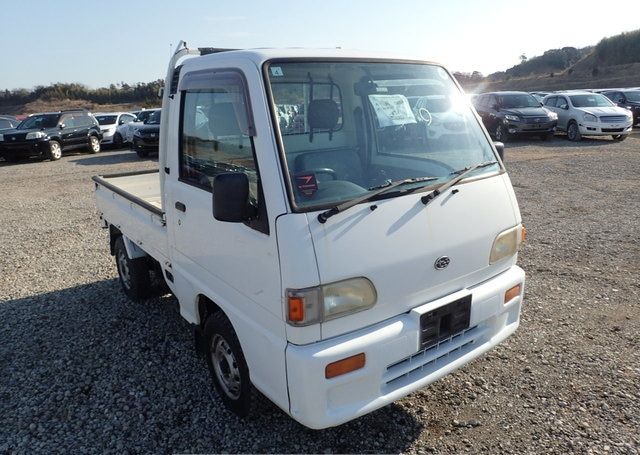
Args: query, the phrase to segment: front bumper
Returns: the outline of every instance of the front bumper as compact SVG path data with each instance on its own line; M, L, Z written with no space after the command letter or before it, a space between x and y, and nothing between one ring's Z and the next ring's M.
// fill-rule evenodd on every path
M512 334L518 327L524 287L525 273L520 267L514 266L499 275L485 282L413 309L409 312L367 328L314 344L301 346L289 344L286 351L288 385L290 400L290 416L310 428L320 429L338 425L382 407L432 383L483 354ZM442 341L425 351L420 351L420 315L453 301L470 292L472 296L471 317L469 328ZM366 356L365 368L325 380L325 369L328 364L364 352ZM503 302L505 291L522 282L521 294L505 304Z
M583 122L578 124L581 135L585 136L594 135L609 135L628 134L632 132L633 120L623 123Z
M20 141L10 141L12 142L4 141L0 142L0 156L18 156L23 157L42 156L49 151L49 139L39 139Z
M103 130L102 133L102 139L101 143L104 144L109 144L113 143L113 138L115 134L115 130Z
M504 123L507 130L510 134L551 134L555 132L557 121L553 121L536 123L529 123L525 121L516 122L514 121L506 120L502 123Z
M159 138L157 137L153 138L147 137L134 136L133 143L134 149L137 151L158 152L159 148Z

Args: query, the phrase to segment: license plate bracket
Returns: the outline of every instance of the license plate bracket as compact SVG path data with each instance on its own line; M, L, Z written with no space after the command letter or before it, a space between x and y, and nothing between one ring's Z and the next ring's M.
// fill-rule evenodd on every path
M468 328L470 324L470 315L472 295L470 294L421 315L420 320L421 334L420 338L421 342L421 349L426 349L455 334Z

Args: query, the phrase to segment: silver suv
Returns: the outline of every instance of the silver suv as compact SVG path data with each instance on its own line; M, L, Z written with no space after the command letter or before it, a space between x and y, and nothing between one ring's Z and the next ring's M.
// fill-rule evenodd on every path
M572 91L551 94L545 97L543 101L544 106L558 115L557 130L566 131L568 139L574 141L580 141L582 136L611 135L615 141L623 141L632 130L633 118L629 110L618 107L603 95L597 93Z

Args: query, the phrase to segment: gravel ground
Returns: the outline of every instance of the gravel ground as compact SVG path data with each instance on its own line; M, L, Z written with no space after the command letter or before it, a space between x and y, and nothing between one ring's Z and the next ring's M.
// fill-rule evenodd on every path
M113 261L108 252L106 231L100 229L92 195L91 175L154 168L154 161L139 162L134 153L119 151L66 156L60 161L0 165L0 453L57 453L63 451L99 453L245 452L330 452L640 453L640 250L638 227L640 208L640 134L620 143L598 138L573 145L561 137L548 142L518 141L507 145L507 163L529 234L519 262L529 275L520 330L496 350L435 384L377 412L334 429L314 432L299 425L262 397L256 414L243 421L226 411L211 388L204 360L195 355L190 327L179 317L176 301L170 296L133 305L121 293Z

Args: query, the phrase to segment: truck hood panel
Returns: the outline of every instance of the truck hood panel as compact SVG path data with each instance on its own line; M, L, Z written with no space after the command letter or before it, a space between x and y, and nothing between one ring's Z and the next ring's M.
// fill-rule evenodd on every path
M489 256L495 237L504 230L514 226L520 221L509 195L508 177L505 174L457 185L453 188L459 191L453 195L450 189L425 206L419 199L426 193L418 193L370 203L361 204L331 218L324 225L318 222L316 213L307 214L317 259L320 279L324 284L354 277L365 276L374 283L378 296L377 304L371 309L323 323L321 331L323 339L358 329L402 313L437 298L479 283L505 270L515 262L515 258L506 259L490 266ZM450 265L442 270L436 270L434 264L442 255L450 258ZM377 205L376 210L371 210L371 205Z

